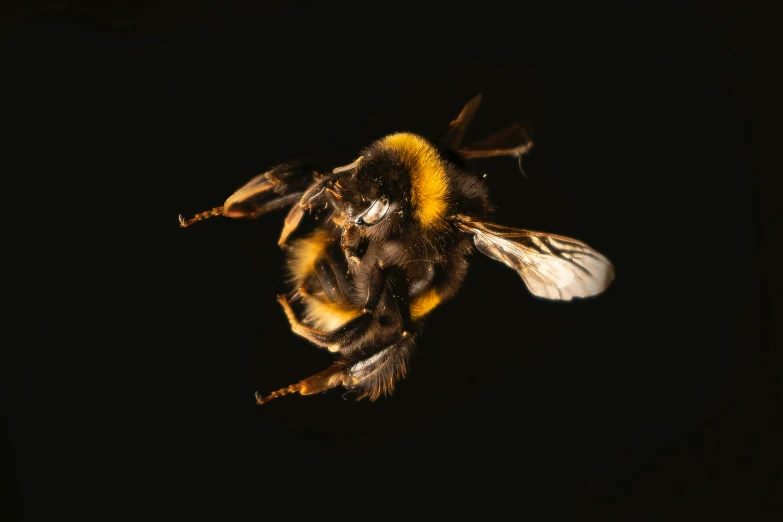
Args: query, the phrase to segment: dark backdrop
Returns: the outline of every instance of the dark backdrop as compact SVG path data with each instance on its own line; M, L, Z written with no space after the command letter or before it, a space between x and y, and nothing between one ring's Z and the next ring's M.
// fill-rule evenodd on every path
M2 362L8 418L4 452L8 509L13 519L386 518L772 519L780 516L780 361L773 309L774 180L780 173L780 9L731 3L274 3L97 4L90 8L45 1L8 8L2 26ZM292 334L274 296L284 290L281 252L276 245L283 214L252 221L215 219L181 230L176 219L218 205L246 180L276 163L308 155L332 166L349 163L363 145L393 131L407 130L436 138L470 98L480 92L485 100L468 136L477 139L521 118L534 130L535 148L525 160L526 181L510 159L474 163L485 174L502 223L579 237L607 255L616 265L617 279L602 297L566 304L534 299L513 271L477 255L460 294L429 317L408 377L389 399L351 404L337 390L313 397L289 396L259 408L252 395L290 384L329 365L330 357Z

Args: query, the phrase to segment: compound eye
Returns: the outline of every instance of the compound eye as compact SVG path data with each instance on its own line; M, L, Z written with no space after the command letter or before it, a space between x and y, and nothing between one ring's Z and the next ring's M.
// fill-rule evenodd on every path
M388 212L390 205L388 198L384 196L373 202L369 208L361 215L359 217L356 222L360 225L371 226L381 221Z

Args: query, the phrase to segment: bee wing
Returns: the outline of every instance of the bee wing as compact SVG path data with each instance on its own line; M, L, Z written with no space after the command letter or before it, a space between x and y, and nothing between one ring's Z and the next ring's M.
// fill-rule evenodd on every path
M223 206L223 215L227 217L256 217L266 212L288 206L299 200L309 186L313 183L315 170L301 162L278 165L270 170L255 177L231 195L225 202Z
M605 290L614 278L615 274L613 266L607 258L584 243L567 237L463 219L457 222L462 230L473 234L475 247L484 254L516 270L531 293L542 298L568 301L575 297L583 298L596 295Z
M462 143L466 130L478 109L483 95L478 94L466 104L456 119L451 122L448 129L439 139L439 145L444 148L457 151Z

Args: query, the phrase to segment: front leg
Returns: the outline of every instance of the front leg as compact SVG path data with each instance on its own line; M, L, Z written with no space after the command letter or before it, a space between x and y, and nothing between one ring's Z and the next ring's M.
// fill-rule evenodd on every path
M220 215L232 218L254 218L271 211L289 206L300 200L307 189L319 175L314 168L301 162L294 162L277 166L266 172L255 177L235 192L225 201L223 205L198 214L187 220L180 215L179 219L181 227L186 227L207 218Z
M319 174L314 168L301 162L294 162L281 165L255 177L231 195L224 204L224 216L235 218L252 218L257 217L269 210L286 206L300 200L302 196L314 182L318 180Z
M352 319L340 327L332 331L327 331L314 328L301 323L298 319L288 299L285 295L278 296L278 301L281 305L289 321L293 332L307 339L313 343L334 352L345 349L356 343L364 336L374 320L373 314L384 293L386 285L386 274L379 264L375 264L371 272L368 288L368 296L359 316Z
M310 209L323 193L330 178L323 178L318 181L314 182L301 196L298 203L293 206L287 215L284 221L284 226L278 241L279 246L284 246L288 238L297 228L305 213L305 209Z

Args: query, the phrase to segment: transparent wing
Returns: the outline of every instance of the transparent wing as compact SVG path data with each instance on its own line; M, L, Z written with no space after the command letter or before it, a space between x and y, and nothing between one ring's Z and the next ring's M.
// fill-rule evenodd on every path
M484 254L513 268L520 275L530 292L539 297L555 300L570 300L575 297L583 298L597 295L607 288L615 276L614 267L608 259L584 243L568 237L474 221L462 218L457 224L462 230L473 234L475 247Z

